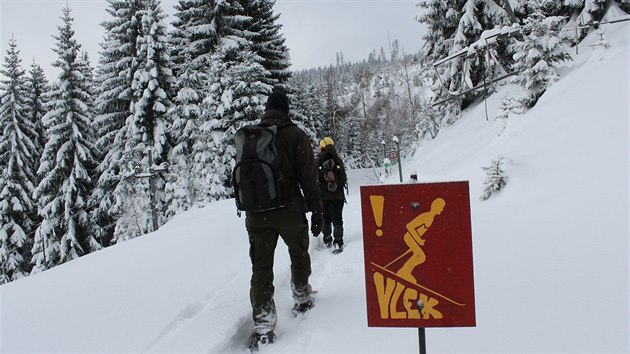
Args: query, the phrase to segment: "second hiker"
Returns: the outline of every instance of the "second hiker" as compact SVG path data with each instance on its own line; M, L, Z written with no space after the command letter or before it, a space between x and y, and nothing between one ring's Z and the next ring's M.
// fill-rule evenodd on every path
M316 165L318 169L318 182L321 192L324 211L323 240L327 247L335 246L334 254L342 251L344 243L343 238L343 218L342 216L345 199L344 188L347 188L347 176L343 162L338 155L334 146L334 140L330 137L325 137L319 142L320 152L316 160Z

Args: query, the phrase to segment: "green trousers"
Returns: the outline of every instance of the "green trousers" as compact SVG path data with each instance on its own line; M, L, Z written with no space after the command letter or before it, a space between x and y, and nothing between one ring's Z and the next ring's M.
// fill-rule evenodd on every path
M274 211L259 213L247 213L246 226L249 237L250 248L249 252L252 265L252 272L250 292L250 301L252 306L255 331L259 333L266 333L275 329L277 318L273 297L275 288L273 284L274 276L273 270L275 250L279 236L287 246L291 262L291 285L295 303L306 302L310 295L309 277L311 273L311 263L308 251L309 244L308 223L304 213L287 210Z

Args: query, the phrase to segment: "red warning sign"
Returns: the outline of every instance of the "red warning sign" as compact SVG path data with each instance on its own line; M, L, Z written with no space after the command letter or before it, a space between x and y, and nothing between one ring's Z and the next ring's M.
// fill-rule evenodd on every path
M361 186L361 195L368 320L368 326L393 327L459 327L476 326L475 313L469 192L468 181L440 183Z

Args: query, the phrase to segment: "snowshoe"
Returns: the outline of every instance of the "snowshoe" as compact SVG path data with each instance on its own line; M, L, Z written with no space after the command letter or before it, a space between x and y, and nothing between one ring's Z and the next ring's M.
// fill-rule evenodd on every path
M298 316L302 316L304 315L311 309L315 306L313 300L310 300L306 302L301 304L295 304L291 311L293 317L297 318Z
M275 332L271 331L265 334L262 334L255 332L251 335L248 341L248 347L251 352L259 351L259 344L269 344L273 343L276 338Z

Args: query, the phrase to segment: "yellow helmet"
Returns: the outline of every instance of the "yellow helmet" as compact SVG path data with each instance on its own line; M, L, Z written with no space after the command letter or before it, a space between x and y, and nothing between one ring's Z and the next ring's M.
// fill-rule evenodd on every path
M319 143L320 149L324 149L326 146L331 145L331 146L334 145L334 140L330 137L326 137L319 141Z

